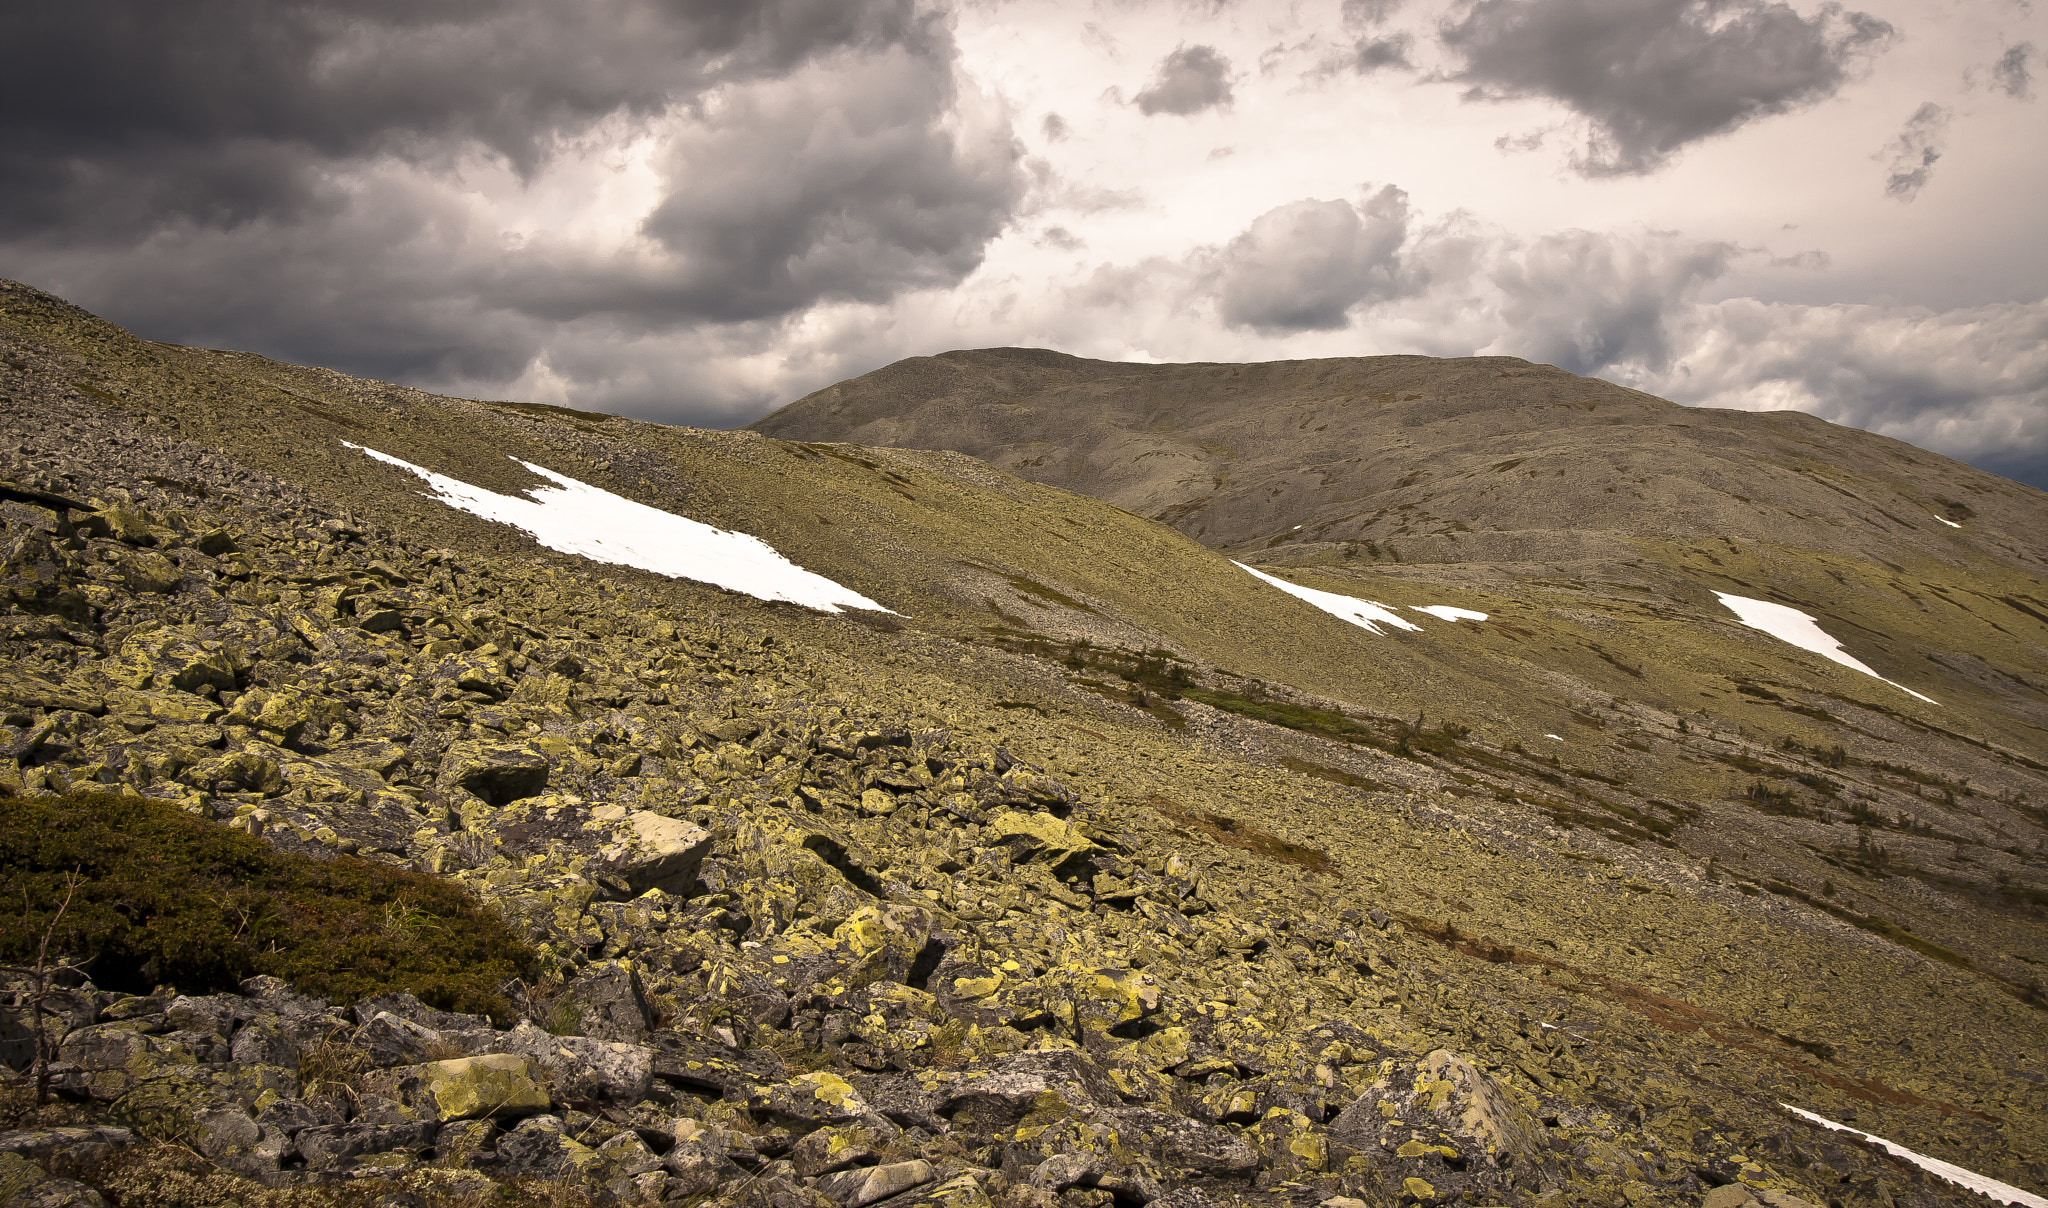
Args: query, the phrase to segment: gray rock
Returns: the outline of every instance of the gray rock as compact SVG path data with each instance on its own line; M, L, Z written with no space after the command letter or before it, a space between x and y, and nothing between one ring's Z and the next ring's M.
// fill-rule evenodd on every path
M336 1121L323 1120L305 1101L297 1099L280 1099L264 1107L255 1118L258 1124L291 1136L306 1128Z
M643 810L631 812L611 823L591 865L593 872L622 882L633 897L656 888L683 898L691 895L701 863L713 848L713 835L692 823ZM593 817L602 822L614 808L596 811Z
M274 1179L282 1161L294 1148L293 1140L280 1130L261 1125L239 1107L222 1107L194 1114L191 1135L195 1148L224 1170L262 1183Z
M547 1071L555 1101L600 1100L631 1104L644 1100L652 1086L654 1054L651 1047L579 1037L555 1036L524 1020L512 1030L494 1037L491 1051L528 1057Z
M441 1011L427 1005L409 992L397 992L364 999L352 1008L353 1017L358 1024L367 1024L380 1013L388 1013L402 1020L436 1032L486 1030L491 1027L489 1020L482 1016Z
M818 1192L846 1208L858 1208L935 1181L937 1172L930 1162L920 1159L878 1166L844 1171L821 1178L815 1186Z
M433 1148L438 1126L429 1120L387 1125L354 1123L309 1128L300 1132L295 1139L296 1148L306 1161L307 1169L319 1172L335 1172L347 1169L361 1156L394 1152L424 1154Z
M440 1041L440 1033L387 1012L380 1012L359 1027L350 1038L350 1046L363 1053L376 1067L390 1067L420 1063L427 1058L429 1048Z
M0 1131L0 1153L14 1153L37 1159L53 1159L70 1164L102 1157L116 1149L132 1144L135 1136L129 1129L107 1126L94 1127L64 1127Z
M871 1112L853 1124L843 1127L818 1129L804 1136L788 1154L796 1174L802 1177L814 1177L870 1162L884 1149L902 1139L902 1130L885 1116Z
M651 1020L644 989L637 973L629 963L613 961L593 965L562 989L555 1002L574 1011L584 1037L607 1041L638 1044L648 1038Z
M33 1161L17 1153L0 1153L0 1203L9 1208L105 1208L105 1201L96 1191L70 1179L52 1177Z

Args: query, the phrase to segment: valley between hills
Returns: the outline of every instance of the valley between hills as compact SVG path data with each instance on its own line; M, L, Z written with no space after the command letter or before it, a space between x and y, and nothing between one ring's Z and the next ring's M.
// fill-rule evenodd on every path
M1023 349L913 359L805 398L738 433L679 428L545 405L455 399L254 356L150 343L26 285L0 283L0 552L9 607L0 619L0 891L29 905L5 928L0 1201L56 1205L650 1203L791 1208L1111 1208L1116 1205L1942 1205L1982 1198L1794 1107L2040 1197L2048 1168L2048 496L1911 447L1802 416L1700 411L1512 359L1368 358L1255 366L1116 366ZM623 516L631 503L751 538L877 608L801 606L568 552L472 511L581 492ZM1747 626L1723 596L1797 608L1873 675ZM1245 571L1374 604L1406 625L1344 621Z

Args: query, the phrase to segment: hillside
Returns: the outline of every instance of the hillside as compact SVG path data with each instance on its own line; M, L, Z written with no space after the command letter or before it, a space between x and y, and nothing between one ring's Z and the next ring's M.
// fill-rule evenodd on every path
M2048 681L2027 499L1989 487L1954 547L1863 537L1895 570L1814 544L1813 564L1843 576L1827 605L1779 586L1780 552L1738 532L1682 590L1484 562L1421 575L1285 542L1261 553L1265 570L1385 604L1415 627L1369 631L1312 607L1118 499L1096 500L963 455L669 428L555 408L449 399L250 356L149 344L24 285L0 291L0 515L5 515L4 792L49 803L104 791L225 825L283 852L450 878L517 930L533 958L498 1020L392 994L335 1004L267 980L160 987L141 969L63 994L58 1107L14 1107L26 1151L127 1203L253 1197L247 1177L311 1204L393 1193L443 1203L503 1185L560 1199L901 1208L1328 1203L1947 1204L1973 1198L1916 1166L1784 1111L1788 1103L2038 1193L2048 1185L2048 889L2039 683ZM491 519L556 498L607 516L679 517L758 538L793 563L889 610L822 611L578 556ZM1799 602L1891 684L1743 626L1715 592ZM1871 600L1911 576L1911 602Z

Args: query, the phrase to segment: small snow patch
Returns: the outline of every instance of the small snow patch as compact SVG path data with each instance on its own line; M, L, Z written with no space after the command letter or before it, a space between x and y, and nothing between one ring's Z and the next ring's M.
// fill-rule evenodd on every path
M1850 1134L1882 1148L1894 1156L1914 1164L1946 1180L1990 1198L1995 1202L2032 1208L2048 1208L2048 1199L1973 1172L1945 1161L1922 1154L1880 1137L1828 1119L1819 1115L1781 1102L1781 1107L1799 1117L1828 1129Z
M1233 563L1257 578L1326 612L1367 629L1374 634L1381 634L1378 624L1387 624L1404 630L1419 631L1421 627L1400 617L1383 604L1300 586L1261 572L1242 563Z
M428 497L463 511L524 530L545 547L591 559L715 585L766 600L780 600L831 613L847 607L886 612L892 610L821 575L800 568L754 536L722 530L612 494L526 461L517 464L560 485L529 489L529 498L501 495L422 468L392 456L344 441L345 446L421 477L433 488Z
M1722 603L1737 615L1744 625L1770 634L1788 643L1885 682L1929 704L1939 704L1933 699L1880 676L1875 670L1845 652L1840 643L1822 630L1810 615L1784 605L1716 592Z
M1453 622L1462 620L1483 621L1489 619L1487 613L1443 605L1409 606L1412 610L1434 616L1444 621Z

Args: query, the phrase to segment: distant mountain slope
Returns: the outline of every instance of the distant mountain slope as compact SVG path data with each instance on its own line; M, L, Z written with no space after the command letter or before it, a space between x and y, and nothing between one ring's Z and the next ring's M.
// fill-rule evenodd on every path
M1218 550L1328 552L1366 561L1560 564L1628 560L1636 539L1747 538L1871 560L1909 550L1940 560L1988 558L2039 574L2048 567L2048 495L1889 438L1835 426L1798 412L1755 413L1686 408L1619 386L1512 358L1390 356L1249 364L1144 365L1091 361L1036 349L981 349L906 360L811 394L754 423L753 430L788 439L958 450L1031 480L1078 490L1170 524Z

